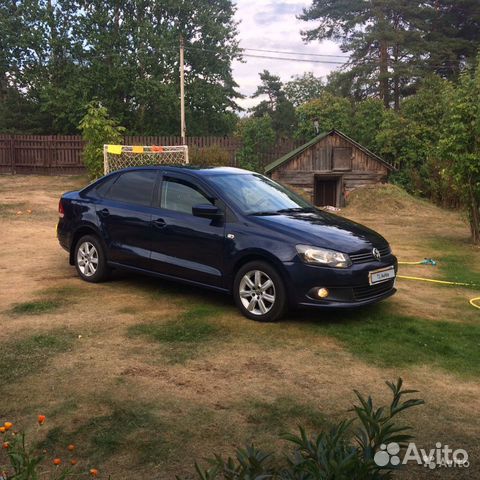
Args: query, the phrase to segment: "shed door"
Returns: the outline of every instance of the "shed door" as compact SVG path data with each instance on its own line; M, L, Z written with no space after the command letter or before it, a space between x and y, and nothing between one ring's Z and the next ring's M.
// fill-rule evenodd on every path
M338 147L333 149L333 170L338 170L347 171L352 169L352 148Z
M328 179L315 178L315 205L320 206L337 206L337 189L338 179Z

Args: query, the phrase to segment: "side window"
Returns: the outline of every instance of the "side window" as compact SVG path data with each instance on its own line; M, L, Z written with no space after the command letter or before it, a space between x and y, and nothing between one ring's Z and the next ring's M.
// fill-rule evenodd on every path
M192 215L192 207L201 204L212 203L197 187L190 183L175 179L164 178L162 185L161 208L162 208Z
M99 184L93 191L95 195L102 198L105 197L108 191L112 185L116 180L118 177L118 175L112 175L107 179Z
M153 170L146 170L144 171L136 171L126 172L120 175L118 179L108 191L105 198L131 204L150 206L154 189L157 176L157 172Z

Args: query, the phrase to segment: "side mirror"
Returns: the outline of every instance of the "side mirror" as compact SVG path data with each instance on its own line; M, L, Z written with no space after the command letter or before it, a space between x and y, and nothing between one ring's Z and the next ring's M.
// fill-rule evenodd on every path
M192 207L192 212L193 216L204 218L212 219L217 219L221 218L223 214L219 208L213 205L209 204L200 204Z

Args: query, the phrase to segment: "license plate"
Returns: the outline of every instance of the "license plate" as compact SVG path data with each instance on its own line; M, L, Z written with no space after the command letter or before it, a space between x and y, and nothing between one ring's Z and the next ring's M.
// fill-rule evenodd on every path
M387 281L395 278L395 271L393 266L385 268L369 272L369 285L373 285Z

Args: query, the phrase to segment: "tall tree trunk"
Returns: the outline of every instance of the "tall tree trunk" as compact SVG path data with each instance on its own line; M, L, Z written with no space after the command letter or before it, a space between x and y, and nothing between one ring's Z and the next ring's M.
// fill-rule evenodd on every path
M390 108L389 82L388 62L389 58L388 53L388 45L386 39L380 39L380 64L379 83L379 87L380 97L383 101L386 108Z
M480 244L480 203L475 193L475 190L471 179L469 186L470 195L469 216L471 230L472 240L474 244Z

